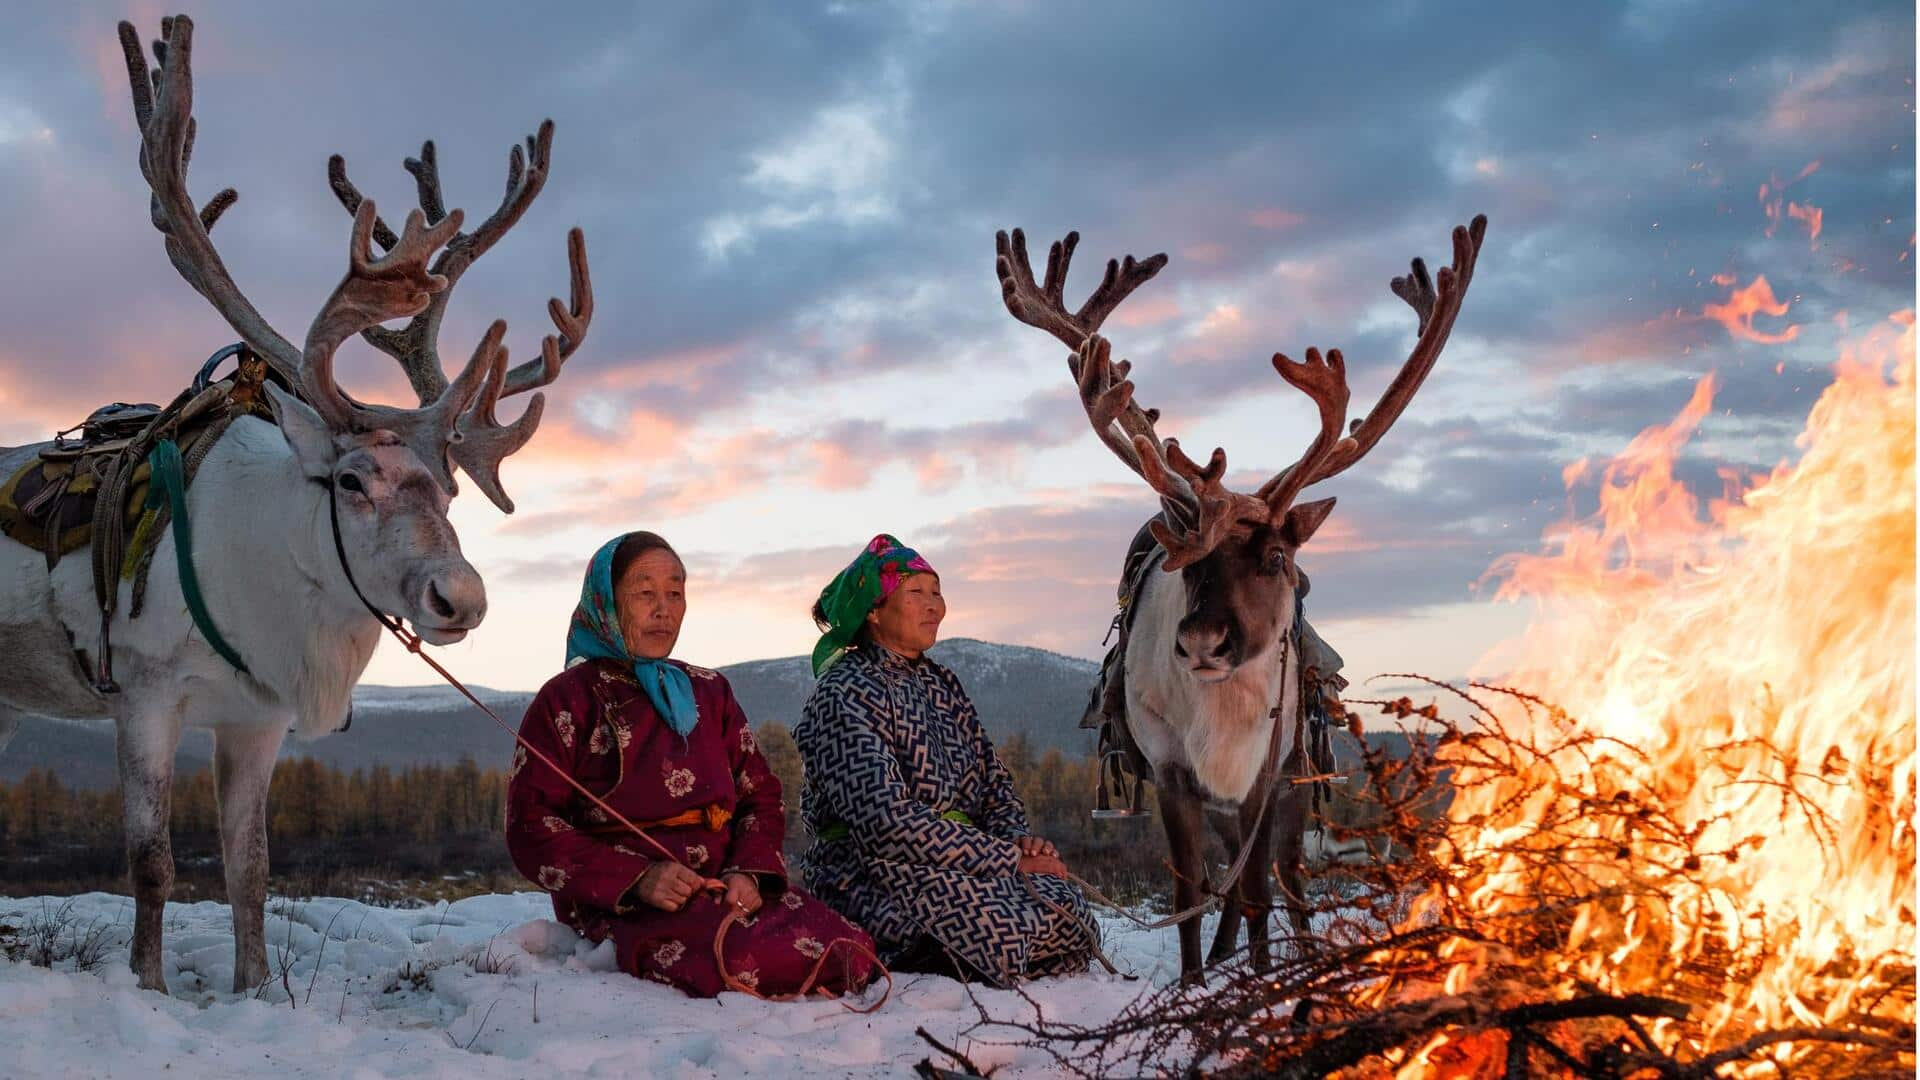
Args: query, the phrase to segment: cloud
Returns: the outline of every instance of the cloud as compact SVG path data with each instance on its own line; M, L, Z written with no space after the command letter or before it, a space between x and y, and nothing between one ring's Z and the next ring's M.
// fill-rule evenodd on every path
M791 141L757 155L744 183L762 193L768 201L749 212L727 212L708 220L703 229L703 245L710 258L724 259L738 250L751 250L754 235L765 230L798 228L824 221L848 227L885 223L898 215L897 201L889 186L896 149L883 129L888 123L885 111L867 102L829 107L818 112L807 130Z
M242 190L215 237L237 281L275 326L296 341L341 274L348 219L324 187L324 156L337 150L391 218L415 193L399 162L434 136L450 200L481 216L498 201L505 149L548 115L559 123L548 187L519 225L463 280L442 336L459 360L492 318L508 318L516 360L530 356L566 277L564 229L586 230L599 304L591 336L552 388L541 432L505 470L524 512L494 525L526 582L542 576L549 535L667 520L728 567L769 530L820 535L809 516L907 471L898 495L954 554L981 629L1063 648L1099 628L1105 577L1152 500L1135 481L1092 495L1057 491L1097 455L1051 341L1007 317L991 267L993 230L1022 224L1037 241L1083 232L1068 305L1090 292L1107 257L1168 251L1173 261L1106 325L1166 433L1228 446L1235 468L1257 477L1298 450L1311 414L1267 363L1272 352L1342 347L1359 411L1371 403L1412 347L1412 317L1385 286L1416 255L1444 264L1447 228L1484 209L1493 218L1480 268L1446 355L1412 409L1366 463L1326 486L1343 501L1313 559L1317 605L1386 615L1465 596L1488 555L1562 510L1559 468L1660 420L1710 370L1724 382L1700 449L1741 466L1788 456L1799 413L1825 380L1839 312L1870 320L1912 302L1912 10L1879 0L1834 4L1817 20L1789 7L1538 5L1499 13L1432 5L1300 9L1279 20L1269 5L1137 6L1087 13L1036 6L575 5L562 20L527 5L472 3L453 25L438 11L353 0L314 10L214 2L200 16L194 191ZM0 51L1 406L9 439L50 432L108 400L168 400L233 331L172 272L151 224L109 15L53 5L21 11ZM361 396L405 397L391 364L358 344L343 352L342 381ZM1706 311L1764 278L1770 289L1725 331ZM1775 235L1758 188L1818 160L1781 198ZM785 568L813 582L845 560L824 550ZM365 37L408 42L406 65ZM771 584L781 605L811 597Z
M733 254L751 251L757 234L772 230L793 230L822 223L852 229L896 221L900 212L899 140L908 105L900 73L888 67L879 78L847 100L818 108L799 131L751 154L752 166L740 182L760 203L744 210L727 210L709 218L702 226L702 246L709 259L724 261Z
M1786 85L1776 92L1764 116L1767 132L1777 137L1812 138L1836 142L1868 135L1879 130L1886 110L1912 101L1911 83L1903 93L1899 88L1900 77L1912 74L1913 56L1904 41L1884 32L1887 27L1875 20L1849 21L1838 36L1831 53L1808 66L1797 66Z

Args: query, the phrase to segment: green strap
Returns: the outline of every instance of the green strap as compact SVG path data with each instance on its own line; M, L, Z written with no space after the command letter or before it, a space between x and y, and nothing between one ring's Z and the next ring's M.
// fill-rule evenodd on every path
M850 837L850 828L845 822L833 821L821 828L817 835L821 842L832 842ZM973 822L969 815L958 809L946 811L940 815L942 819L973 827Z
M152 475L145 501L147 510L157 509L164 499L170 510L181 587L193 622L216 652L243 675L250 673L244 662L218 631L205 605L193 563L190 527L185 498L185 476L184 465L178 446L172 439L162 439L149 454Z

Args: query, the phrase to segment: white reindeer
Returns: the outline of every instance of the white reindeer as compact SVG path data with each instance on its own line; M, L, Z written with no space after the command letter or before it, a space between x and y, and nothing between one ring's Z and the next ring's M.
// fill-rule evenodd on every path
M1174 907L1184 911L1200 903L1204 881L1202 818L1210 817L1230 853L1248 836L1253 855L1235 881L1207 959L1214 963L1233 953L1242 914L1250 914L1249 939L1258 964L1271 958L1265 914L1273 905L1264 859L1277 826L1281 847L1275 856L1297 939L1307 934L1300 863L1306 823L1304 794L1282 774L1297 746L1303 683L1300 650L1291 647L1301 579L1294 558L1334 508L1333 498L1295 505L1303 488L1337 475L1362 458L1397 419L1442 352L1471 277L1486 225L1483 217L1453 231L1453 266L1439 271L1437 292L1421 261L1391 286L1419 315L1419 341L1374 409L1345 432L1349 391L1341 352L1309 349L1302 364L1275 353L1274 369L1319 406L1320 428L1304 455L1249 495L1225 488L1225 452L1217 447L1202 467L1153 429L1159 413L1135 404L1128 361L1112 361L1108 342L1096 334L1105 317L1165 264L1166 256L1109 263L1102 283L1076 314L1065 310L1062 291L1078 233L1052 246L1044 284L1036 285L1021 231L999 234L997 267L1007 308L1017 319L1049 332L1076 351L1068 360L1088 418L1103 442L1160 497L1161 513L1147 523L1135 545L1166 573L1149 573L1136 596L1123 660L1124 708L1117 734L1137 766L1156 783L1175 876ZM1183 976L1200 972L1200 923L1190 919L1179 926Z
M101 627L88 560L68 557L50 574L40 551L0 539L0 747L26 714L115 720L127 853L136 904L130 962L142 987L164 991L160 922L174 873L167 825L174 754L183 724L212 728L224 871L235 928L234 991L257 987L267 976L263 913L267 873L266 802L274 761L289 727L310 738L339 728L382 629L372 610L407 620L429 644L457 642L482 621L487 605L482 579L463 557L446 513L458 464L504 512L513 508L498 484L498 463L525 443L542 416L542 394L509 426L494 421L497 399L552 382L586 333L593 302L580 232L569 234L573 303L550 305L560 333L546 337L540 358L508 372L503 323L495 322L452 384L442 374L435 341L452 283L522 215L546 179L552 124L511 154L508 191L498 210L473 233L463 233L461 211L444 212L431 142L409 166L422 202L396 237L346 179L339 157L330 162L334 189L354 217L347 275L318 313L301 348L274 332L236 287L207 233L236 195L228 188L199 210L188 193L185 176L193 138L190 20L165 19L151 80L135 29L119 24L142 139L140 165L152 191L152 215L173 265L298 395L267 384L278 426L250 416L235 420L202 462L186 497L194 538L192 557L213 622L250 671L243 675L216 653L190 623L169 535L159 540L143 616L130 620L124 582L110 637L120 693L97 692L84 653ZM362 404L342 393L331 377L334 350L355 333L397 357L422 400L415 410ZM41 445L0 450L0 475L31 462ZM412 317L398 332L379 324Z

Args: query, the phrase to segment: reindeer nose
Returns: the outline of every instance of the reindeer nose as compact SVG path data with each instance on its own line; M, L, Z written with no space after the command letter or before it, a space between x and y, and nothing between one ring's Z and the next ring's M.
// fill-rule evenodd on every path
M1230 628L1208 620L1195 622L1181 628L1176 637L1175 652L1178 657L1196 662L1196 666L1230 666L1234 645Z
M479 624L485 616L487 605L484 583L478 573L462 562L441 570L428 578L421 592L419 610L444 627L469 629Z

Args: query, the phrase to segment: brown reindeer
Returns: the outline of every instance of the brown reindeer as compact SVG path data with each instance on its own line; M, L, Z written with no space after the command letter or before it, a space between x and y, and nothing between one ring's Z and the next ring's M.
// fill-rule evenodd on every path
M127 854L136 907L130 961L143 988L166 990L160 931L174 872L168 829L173 759L183 725L212 728L223 863L235 930L234 990L249 990L268 975L262 913L267 881L266 799L274 761L289 727L310 738L339 728L382 630L370 608L407 622L430 644L457 642L481 622L486 610L485 584L464 557L447 513L457 465L505 512L513 509L497 477L500 461L524 445L540 420L543 398L535 392L519 420L503 425L494 416L498 399L551 383L584 338L593 310L582 235L570 233L572 303L551 302L557 333L546 337L539 358L509 370L502 321L493 323L460 373L448 382L435 343L452 284L526 211L546 179L552 124L511 154L507 192L497 211L468 233L460 210L444 210L431 143L409 163L422 202L396 235L352 187L337 156L331 166L334 189L353 216L346 274L297 346L270 327L232 279L208 234L237 196L227 188L199 207L188 192L186 172L194 140L191 22L183 16L164 19L151 73L132 25L120 23L154 224L176 269L277 374L265 387L276 422L250 415L235 419L205 455L185 496L193 533L192 557L207 610L246 668L221 657L190 620L171 535L160 538L143 618L131 618L130 583L123 581L109 641L120 692L95 683L75 650L98 639L100 612L87 559L67 558L49 570L41 551L0 536L0 746L27 714L115 719ZM399 359L420 399L417 409L362 404L342 391L332 376L335 350L357 334ZM46 444L0 449L0 476L31 462ZM380 324L410 318L399 331Z
M1109 342L1095 333L1118 304L1165 265L1166 256L1109 262L1103 282L1076 314L1065 310L1062 290L1078 233L1051 247L1044 283L1036 284L1020 230L999 234L997 268L1007 308L1020 321L1047 331L1074 350L1068 361L1087 417L1103 442L1160 497L1161 511L1145 525L1145 557L1165 573L1145 573L1134 596L1121 670L1120 741L1143 761L1157 787L1175 875L1174 908L1184 911L1201 903L1205 881L1203 818L1210 817L1230 853L1247 841L1254 856L1229 886L1229 898L1207 958L1210 964L1233 954L1243 912L1256 964L1271 961L1265 913L1274 905L1263 858L1280 834L1277 864L1297 940L1307 936L1300 854L1307 815L1304 792L1286 780L1282 767L1299 743L1303 679L1295 623L1302 580L1295 557L1333 510L1334 498L1298 503L1303 489L1337 475L1362 459L1396 421L1439 357L1454 324L1484 237L1485 217L1453 231L1453 263L1432 280L1420 260L1391 286L1419 315L1418 341L1373 411L1347 429L1348 387L1342 353L1308 348L1303 363L1275 353L1271 363L1284 381L1308 395L1318 408L1319 428L1302 456L1249 494L1225 487L1226 453L1217 447L1203 466L1154 431L1159 412L1137 404L1128 361L1112 359ZM1201 969L1200 924L1191 918L1180 925L1182 975L1193 978Z

